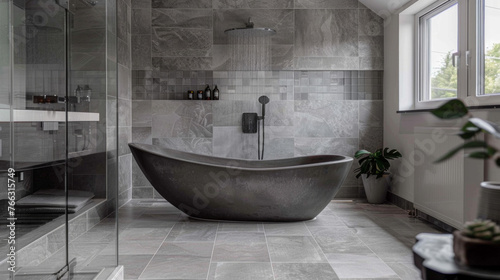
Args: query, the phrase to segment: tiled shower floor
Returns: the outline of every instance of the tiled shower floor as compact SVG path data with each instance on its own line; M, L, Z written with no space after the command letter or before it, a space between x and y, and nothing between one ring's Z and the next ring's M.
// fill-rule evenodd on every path
M125 266L125 279L197 279L231 280L252 279L286 280L305 279L309 280L330 279L420 279L418 272L413 266L411 250L415 235L422 232L440 232L431 225L410 217L403 210L391 205L373 205L349 202L333 202L313 221L293 223L240 223L206 222L189 219L168 203L157 201L132 201L120 209L120 263ZM87 266L101 266L108 259L105 248Z

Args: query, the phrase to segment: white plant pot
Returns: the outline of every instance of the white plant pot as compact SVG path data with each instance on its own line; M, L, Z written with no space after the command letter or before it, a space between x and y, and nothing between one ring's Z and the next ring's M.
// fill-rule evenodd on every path
M481 185L480 195L478 207L478 211L477 218L487 220L491 220L500 223L500 182L482 182Z
M370 175L367 179L366 173L362 175L362 179L364 188L367 198L368 202L374 204L380 204L385 202L389 185L389 173L385 173L382 178L376 179L377 176Z

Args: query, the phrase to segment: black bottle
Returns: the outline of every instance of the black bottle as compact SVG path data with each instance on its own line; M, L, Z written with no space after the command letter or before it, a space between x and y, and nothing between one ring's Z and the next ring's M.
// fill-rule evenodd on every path
M194 98L194 91L190 90L188 92L188 100L193 100Z
M207 84L206 88L205 89L205 98L203 99L207 100L211 100L212 98L212 92L209 85Z
M215 85L214 89L212 93L213 93L213 100L219 100L219 88L218 90L217 85Z
M198 90L197 93L197 100L203 100L203 94L204 92L202 90Z

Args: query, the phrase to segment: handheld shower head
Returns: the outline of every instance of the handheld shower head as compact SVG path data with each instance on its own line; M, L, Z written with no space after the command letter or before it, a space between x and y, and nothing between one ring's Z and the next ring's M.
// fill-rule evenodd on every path
M265 115L265 105L269 103L270 101L270 100L267 96L263 95L264 96L259 97L258 101L262 104L262 116L264 119Z

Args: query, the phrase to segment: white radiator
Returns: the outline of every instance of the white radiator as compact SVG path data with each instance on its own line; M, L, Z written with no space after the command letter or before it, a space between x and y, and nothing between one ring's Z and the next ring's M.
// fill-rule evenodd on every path
M452 149L464 143L462 139L456 136L457 129L437 127L416 127L414 147L415 155L414 200L415 208L444 222L457 228L461 228L464 222L475 218L477 207L477 199L479 192L479 185L483 178L483 161L465 158L463 150L447 161L437 164L433 162Z

